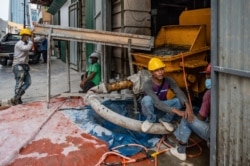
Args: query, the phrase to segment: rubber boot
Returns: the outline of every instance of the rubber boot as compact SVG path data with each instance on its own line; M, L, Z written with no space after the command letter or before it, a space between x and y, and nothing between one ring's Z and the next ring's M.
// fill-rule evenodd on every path
M9 104L12 106L18 105L16 103L15 96L9 100Z
M22 89L20 89L14 97L10 100L12 106L13 105L22 104L21 96L22 98L22 95L26 92Z
M20 89L17 94L16 103L18 104L22 104L23 103L21 99L22 95L26 92L22 89Z

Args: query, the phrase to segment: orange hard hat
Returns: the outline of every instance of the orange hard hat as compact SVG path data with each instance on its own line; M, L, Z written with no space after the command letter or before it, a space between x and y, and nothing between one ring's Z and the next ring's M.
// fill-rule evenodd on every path
M206 70L201 72L201 73L210 74L211 72L211 65L210 62L206 68Z

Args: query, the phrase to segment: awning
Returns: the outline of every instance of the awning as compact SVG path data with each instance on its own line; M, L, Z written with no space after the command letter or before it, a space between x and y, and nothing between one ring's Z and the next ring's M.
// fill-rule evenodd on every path
M49 7L47 11L47 12L52 14L53 15L62 7L67 0L53 0L53 1Z
M44 6L49 6L52 2L52 0L30 0L30 3L36 4Z

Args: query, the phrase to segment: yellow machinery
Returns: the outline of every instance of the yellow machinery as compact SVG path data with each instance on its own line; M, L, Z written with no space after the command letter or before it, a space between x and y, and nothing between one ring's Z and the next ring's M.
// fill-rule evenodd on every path
M182 25L205 25L206 27L206 36L207 44L210 45L211 35L211 9L209 8L201 8L203 9L187 10L182 12L179 18L179 24Z
M133 59L133 64L137 66L138 69L147 68L149 60L153 57L157 57L161 59L166 65L165 69L166 75L172 77L177 83L181 88L185 89L184 73L185 71L186 81L190 91L194 93L198 93L203 92L205 88L204 84L205 76L200 73L208 63L206 60L207 54L210 49L207 45L206 38L206 29L204 25L172 25L170 26L163 26L157 35L154 43L155 47L153 51L149 53L145 53L139 52L132 53Z

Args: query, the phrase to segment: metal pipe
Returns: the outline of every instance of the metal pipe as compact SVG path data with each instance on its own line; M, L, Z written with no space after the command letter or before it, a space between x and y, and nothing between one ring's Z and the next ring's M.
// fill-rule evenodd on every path
M24 13L23 17L24 15L23 28L27 27L26 26L26 24L25 26L26 22L26 17L25 19L26 14L25 16L26 10L26 0L24 0L23 4L24 6Z
M67 40L66 45L66 60L67 74L68 89L68 92L71 92L70 75L70 64L69 49L69 45Z
M235 69L229 68L218 66L213 66L214 71L216 72L228 74L233 75L244 77L250 78L250 71L247 71Z
M51 41L52 39L51 38L52 28L49 29L48 37L47 42L48 40L47 56L47 109L49 109L50 98L51 92L51 51L52 53Z
M115 91L123 89L131 89L133 86L133 82L129 80L123 80L125 81L121 81L112 83L108 83L106 86L108 92Z
M103 82L106 84L108 82L107 75L108 71L107 70L107 65L104 65L109 63L107 63L107 59L106 52L107 54L106 46L101 46L103 47L103 51L104 55L102 56L103 60L103 66L102 67L104 72L103 75Z
M129 61L130 75L133 75L134 74L134 70L132 61L131 48L131 39L128 39L128 57Z

